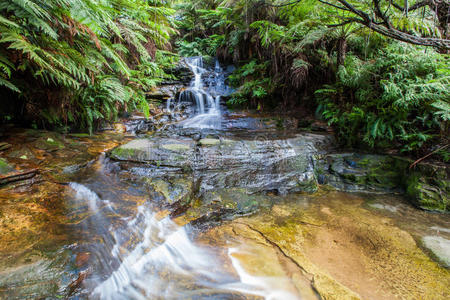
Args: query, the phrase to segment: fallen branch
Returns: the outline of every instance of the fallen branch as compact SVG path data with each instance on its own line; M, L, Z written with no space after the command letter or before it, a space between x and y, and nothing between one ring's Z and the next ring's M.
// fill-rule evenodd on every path
M14 182L20 181L32 178L38 173L38 169L32 169L34 170L30 170L23 172L19 173L15 173L11 175L1 176L0 177L0 186Z
M448 145L445 145L435 150L421 158L420 158L414 162L409 166L409 170L410 169L414 167L419 163L430 156L437 152L446 148L449 146L450 146L450 144L446 144Z

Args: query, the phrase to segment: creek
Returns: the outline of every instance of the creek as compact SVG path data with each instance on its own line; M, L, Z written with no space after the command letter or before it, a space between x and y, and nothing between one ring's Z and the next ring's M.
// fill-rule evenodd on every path
M334 145L330 134L281 130L268 119L226 109L222 100L232 91L226 84L227 71L217 61L209 67L200 57L185 60L194 75L189 86L182 90L177 99L170 99L165 106L167 113L172 116L184 107L189 107L188 118L172 122L159 131L114 141L113 145L105 146L105 136L94 142L87 137L73 137L73 143L104 145L88 148L91 155L81 167L71 168L70 155L59 157L58 165L66 161L59 177L54 174L56 167L49 166L53 181L36 182L32 191L18 187L0 190L1 210L0 252L2 260L0 275L0 298L149 299L377 299L408 298L449 299L450 275L448 268L450 253L450 222L448 214L436 214L414 208L400 195L389 193L349 193L318 184L316 170L318 157L327 154Z

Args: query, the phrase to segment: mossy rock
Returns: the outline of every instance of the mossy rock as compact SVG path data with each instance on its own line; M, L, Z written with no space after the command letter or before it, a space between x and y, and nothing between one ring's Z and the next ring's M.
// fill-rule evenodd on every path
M35 147L39 149L49 151L53 151L66 148L63 142L59 140L54 137L44 137L46 136L39 138L34 144Z
M220 144L220 140L219 139L205 138L206 139L201 139L199 142L200 145L203 146L214 146Z
M174 143L172 144L165 144L161 145L161 148L171 151L176 152L184 152L190 150L191 148L189 145L180 143Z
M423 209L441 211L450 211L450 202L449 198L450 190L450 181L442 178L437 178L429 177L419 172L415 172L408 176L406 183L406 194L408 198L414 205Z
M31 150L25 147L25 148L20 149L13 151L8 154L8 157L13 158L18 158L26 160L33 159L35 158L35 156Z
M426 163L418 164L411 172L410 167L414 160L403 157L398 157L386 155L370 155L351 153L343 153L341 154L332 154L328 155L323 158L317 158L317 163L315 169L316 176L320 177L322 183L330 185L340 190L349 191L403 192L406 192L406 195L412 204L423 209L438 211L450 211L450 206L448 196L450 192L450 182L448 179L448 168L444 165L437 165Z
M117 147L111 151L110 157L117 160L134 160L135 157L139 155L138 154L140 151L137 149L122 147Z
M10 166L6 160L2 158L0 158L0 175L2 175L10 172L14 170L14 168Z
M152 190L161 196L164 202L170 205L177 203L182 204L189 204L193 198L193 194L194 192L193 188L194 186L192 181L186 178L180 177L182 178L172 178L166 179L158 178L148 179L147 183Z

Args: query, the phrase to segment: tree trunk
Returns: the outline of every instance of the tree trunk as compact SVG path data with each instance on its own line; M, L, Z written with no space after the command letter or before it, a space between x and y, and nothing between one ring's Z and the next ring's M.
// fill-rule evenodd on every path
M347 47L347 41L345 37L341 37L338 41L337 58L337 68L339 68L339 66L344 65L346 55Z

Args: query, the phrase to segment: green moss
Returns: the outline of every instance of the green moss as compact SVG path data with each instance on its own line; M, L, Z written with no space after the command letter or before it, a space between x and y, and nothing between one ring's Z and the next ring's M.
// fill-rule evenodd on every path
M161 145L161 147L167 150L175 152L183 152L187 151L191 149L189 145L183 144L175 143L173 144L167 144Z
M430 210L448 211L450 209L450 205L448 197L449 192L448 185L448 181L443 180L438 184L437 184L425 176L418 172L413 172L408 178L406 184L406 193L410 201L415 205L422 208Z
M220 144L220 140L219 139L205 138L206 139L201 139L199 142L200 145L203 146L212 146Z
M2 158L0 158L0 174L5 174L13 170L13 169L7 162L7 161Z
M137 149L122 147L118 147L112 150L111 155L111 156L114 159L125 160L131 159L137 155L138 154L138 150Z
M83 137L91 137L91 135L87 133L74 133L70 134L70 136L82 138Z

